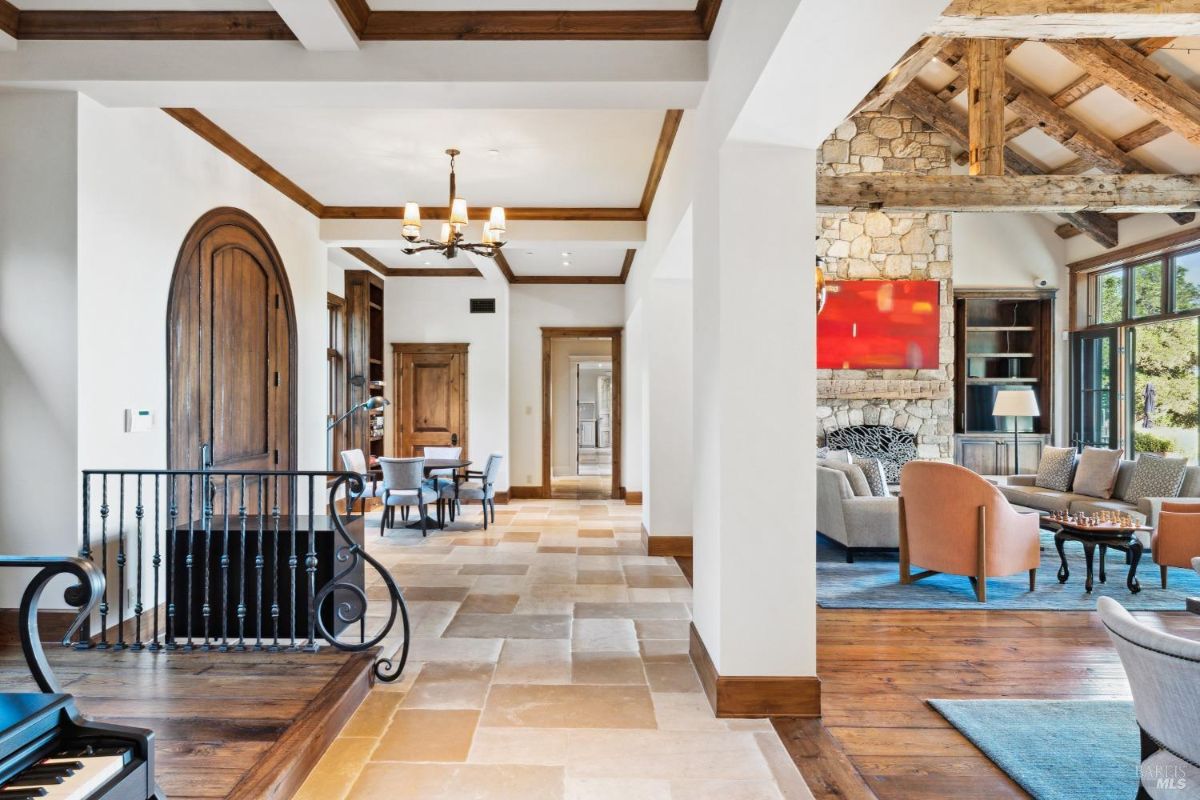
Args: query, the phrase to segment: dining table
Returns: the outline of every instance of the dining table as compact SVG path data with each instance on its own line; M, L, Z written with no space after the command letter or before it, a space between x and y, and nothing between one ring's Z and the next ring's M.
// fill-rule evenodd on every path
M464 458L426 458L423 464L423 470L426 477L432 480L435 492L440 499L441 481L446 480L446 476L431 474L436 471L450 469L454 470L456 480L458 471L468 468L472 462ZM440 511L437 519L426 516L424 523L419 517L414 521L405 526L410 529L436 528L441 529L445 527L444 515Z

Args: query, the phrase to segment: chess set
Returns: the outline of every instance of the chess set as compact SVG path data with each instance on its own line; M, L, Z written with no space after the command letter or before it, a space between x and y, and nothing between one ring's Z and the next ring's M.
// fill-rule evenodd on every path
M1072 514L1066 511L1054 511L1049 514L1048 519L1054 522L1067 525L1080 530L1128 530L1145 528L1144 524L1125 512L1113 511L1099 511L1091 513L1080 513Z

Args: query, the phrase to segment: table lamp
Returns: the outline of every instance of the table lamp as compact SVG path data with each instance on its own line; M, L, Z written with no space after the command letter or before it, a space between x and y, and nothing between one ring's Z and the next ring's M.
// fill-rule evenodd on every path
M1015 417L1013 418L1040 416L1036 395L1032 390L1024 389L1001 389L996 394L993 415L999 417ZM1014 437L1014 467L1013 474L1020 474L1019 465L1019 419L1014 419L1013 423Z

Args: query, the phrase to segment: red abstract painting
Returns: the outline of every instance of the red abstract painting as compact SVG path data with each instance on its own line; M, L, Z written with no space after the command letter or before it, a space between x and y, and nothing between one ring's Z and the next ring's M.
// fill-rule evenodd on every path
M939 365L940 313L938 281L829 281L826 306L817 320L817 367L821 369L936 369Z

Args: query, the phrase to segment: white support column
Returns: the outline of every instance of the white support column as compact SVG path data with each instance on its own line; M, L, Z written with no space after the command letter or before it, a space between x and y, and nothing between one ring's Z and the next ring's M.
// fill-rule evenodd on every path
M697 175L694 224L694 479L695 627L720 681L749 681L756 677L796 677L796 683L760 684L758 691L780 690L777 699L810 704L789 713L810 713L815 692L815 474L809 466L815 439L815 323L814 290L815 150L728 141L716 160ZM718 714L754 711L726 708L718 701Z
M655 278L648 283L646 296L647 374L647 426L648 448L646 483L648 488L643 517L650 538L648 546L650 554L691 555L689 538L692 534L692 395L686 388L692 384L692 312L691 279L684 277ZM689 236L684 255L690 259L691 243Z

